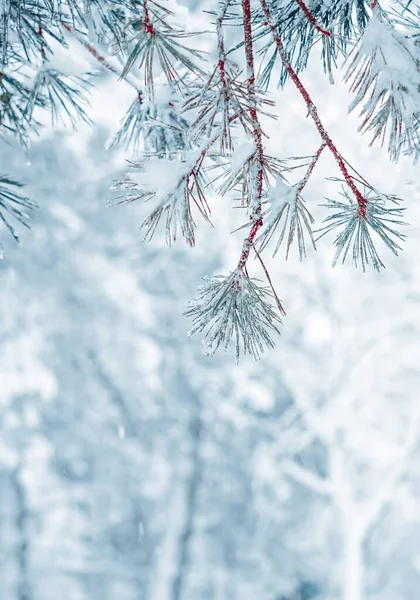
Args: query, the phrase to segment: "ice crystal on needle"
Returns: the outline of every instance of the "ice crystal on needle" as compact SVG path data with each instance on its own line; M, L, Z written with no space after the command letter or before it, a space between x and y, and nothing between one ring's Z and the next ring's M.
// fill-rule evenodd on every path
M262 286L254 279L249 278L239 267L227 277L221 276L206 278L204 286L200 288L198 297L192 302L185 315L194 319L190 335L197 333L205 333L203 344L203 353L213 356L221 345L227 351L230 341L234 338L236 361L239 361L241 353L251 355L256 361L266 348L271 348L275 345L269 331L280 333L279 328L281 321L278 311L273 308L272 303L274 296L272 290L268 287Z

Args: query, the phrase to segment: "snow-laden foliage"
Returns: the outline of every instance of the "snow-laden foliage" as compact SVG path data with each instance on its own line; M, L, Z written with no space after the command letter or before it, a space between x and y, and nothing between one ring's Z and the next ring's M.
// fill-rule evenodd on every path
M261 242L259 250L261 253L273 237L277 237L276 243L273 254L273 258L276 255L282 243L288 229L286 249L286 258L287 258L296 235L298 246L300 259L306 256L305 237L305 229L313 247L315 244L311 227L314 220L304 204L304 201L300 194L301 183L290 185L285 184L282 179L278 178L275 184L270 191L267 199L268 207L263 213L264 221L263 231L257 241Z
M268 287L263 287L248 277L239 267L227 277L215 277L207 279L204 286L199 290L200 294L185 314L193 319L193 326L190 333L205 333L203 344L205 354L214 355L217 349L221 346L227 349L233 337L235 341L236 362L242 354L248 354L257 359L263 351L265 347L272 348L274 344L269 332L273 331L279 333L280 318L277 312L272 307L270 303L274 295L272 290Z
M419 127L420 119L420 56L417 35L409 34L406 28L401 31L396 28L385 14L377 9L364 32L346 73L346 78L352 81L351 89L355 95L350 110L360 105L362 109L362 130L372 132L374 141L379 138L384 142L387 138L388 152L395 162L403 151L415 156L418 154L420 145Z
M339 148L322 120L322 107L317 106L300 76L317 46L328 83L334 83L334 72L344 64L354 98L350 108L362 107L362 130L373 132L373 139L387 140L390 156L395 161L403 154L419 157L419 88L418 25L412 3L393 2L387 9L375 0L218 0L215 6L206 6L206 28L189 28L182 3L148 0L117 0L111 4L104 0L91 2L35 0L30 5L7 0L1 4L1 49L0 92L2 135L16 137L26 145L42 125L45 112L50 113L52 123L75 126L80 121L90 124L88 100L98 81L98 68L106 69L115 79L115 84L129 86L134 94L130 105L108 147L123 146L132 153L130 174L113 185L119 203L138 201L147 214L140 226L147 242L162 228L169 246L180 237L194 247L199 219L210 224L212 193L233 196L246 214L246 224L235 231L246 231L238 259L230 271L241 270L244 281L248 281L249 256L254 253L273 293L270 276L261 255L272 240L274 257L285 239L287 259L296 240L299 259L306 257L308 242L315 250L313 200L306 189L314 169L325 153L332 156L350 208L333 199L326 206L336 212L326 218L325 234L340 226L341 231L335 241L338 250L332 263L351 254L355 265L384 267L375 244L382 242L395 254L400 247L395 240L402 241L400 210L381 202L394 194L376 190L348 161L345 148ZM288 107L275 102L271 83L293 86L304 102L306 114L320 136L311 158L280 156L267 147L273 120L288 119ZM76 47L86 55L77 69L70 66ZM253 344L272 344L256 332ZM253 314L262 316L267 310L259 295L262 307ZM230 340L229 331L212 333ZM294 176L304 166L308 169L303 177ZM251 313L242 314L243 323Z
M396 230L396 226L400 227L408 224L401 220L405 209L399 206L400 199L393 197L387 197L375 194L375 190L369 190L365 193L368 200L365 218L360 218L358 205L345 190L343 194L346 202L329 199L327 206L333 213L325 219L326 225L320 231L322 236L338 228L343 228L335 239L334 243L337 248L333 263L334 265L340 257L345 261L349 252L356 267L360 264L364 272L370 263L378 272L384 265L377 252L372 233L377 235L396 256L402 247L396 242L402 242L406 236Z
M12 217L23 225L29 227L28 222L30 218L30 212L36 208L36 204L28 198L17 192L23 185L3 175L0 179L0 219L15 239L16 241L20 241L18 235L9 218ZM0 258L3 258L3 248L0 242Z

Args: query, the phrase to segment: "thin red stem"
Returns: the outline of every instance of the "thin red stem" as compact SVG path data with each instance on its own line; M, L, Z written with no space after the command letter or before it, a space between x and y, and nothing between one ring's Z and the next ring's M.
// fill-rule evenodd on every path
M43 31L41 25L39 25L38 32L38 36L40 37L41 41L41 48L40 50L42 58L45 59L46 57L45 49L44 44Z
M345 181L355 197L359 206L358 216L362 218L366 217L367 200L356 186L347 168L342 156L327 132L319 116L317 109L308 92L302 83L289 61L282 42L275 25L272 21L270 11L266 0L260 0L266 19L267 23L270 28L279 54L285 69L303 98L314 123L321 137L333 155L343 176Z
M222 141L221 150L224 151L224 147L226 144L228 151L233 149L229 126L228 112L229 95L226 78L226 57L223 28L223 22L229 5L232 0L225 0L225 2L219 13L216 24L218 45L218 68L220 75L220 81L222 88L222 95L224 106L224 119L225 135L222 136Z
M225 73L225 67L226 57L224 40L223 29L223 22L229 5L232 0L225 0L225 3L220 12L218 16L216 24L218 44L218 66L219 68L221 81L224 87L226 82Z
M155 34L155 29L152 23L151 22L150 15L148 7L147 0L143 0L143 6L144 24L144 28L145 32L151 34L151 35Z
M295 0L304 13L308 20L318 32L325 36L330 37L331 33L327 30L324 29L320 26L319 26L317 21L315 17L311 11L309 9L303 0Z
M258 116L257 107L255 85L255 74L254 57L252 33L252 21L250 0L242 0L242 6L244 30L245 53L246 59L248 80L247 85L250 107L250 115L252 123L254 140L256 147L256 167L255 180L251 186L252 201L253 207L251 217L253 223L248 236L244 241L242 250L238 265L238 269L243 269L248 259L254 240L259 229L263 225L262 210L263 172L264 157L262 139L262 131Z

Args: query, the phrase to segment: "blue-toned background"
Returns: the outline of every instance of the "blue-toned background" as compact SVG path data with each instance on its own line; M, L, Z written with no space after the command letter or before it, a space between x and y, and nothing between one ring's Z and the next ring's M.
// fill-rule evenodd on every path
M230 233L242 220L229 197L210 199L216 228L200 224L197 247L165 247L163 236L144 246L139 230L141 206L106 207L112 180L124 173L124 153L104 149L131 99L129 90L109 76L100 78L92 99L93 130L83 127L77 132L47 130L27 155L20 149L1 146L2 171L27 182L28 194L39 203L31 231L22 233L22 246L17 247L3 234L5 258L0 264L0 600L418 600L420 577L420 370L419 315L420 299L419 236L420 217L418 170L403 159L399 165L390 164L385 152L357 134L357 115L347 116L348 97L338 72L336 86L329 86L316 60L304 78L336 143L354 167L383 192L401 195L407 208L407 241L398 259L380 247L387 269L381 274L356 272L350 264L332 269L333 238L323 240L301 265L295 255L286 263L282 254L266 262L287 313L276 349L257 363L247 359L235 366L232 354L202 359L199 339L188 339L189 322L181 315L205 274L226 273L236 264L242 236ZM314 154L319 142L298 95L290 87L276 94L278 121L270 124L269 150L278 157ZM324 156L304 194L318 221L326 215L317 205L340 192L340 186L324 177L338 175L333 160ZM207 18L199 15L194 19L198 28ZM252 264L253 275L261 276L257 263Z

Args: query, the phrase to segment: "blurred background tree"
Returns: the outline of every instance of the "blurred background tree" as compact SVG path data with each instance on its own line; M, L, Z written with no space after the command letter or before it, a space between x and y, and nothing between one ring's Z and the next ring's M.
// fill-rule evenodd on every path
M220 218L215 229L199 231L200 243L194 250L176 246L164 252L162 239L143 246L132 222L140 222L140 207L104 209L110 179L122 176L125 154L120 148L105 152L104 145L132 103L132 88L124 84L116 90L113 75L98 77L89 117L98 124L95 132L82 124L78 133L46 128L27 153L2 146L2 171L27 184L26 194L38 202L33 229L24 236L18 252L4 236L5 257L0 266L0 597L9 600L115 600L255 600L417 600L420 571L418 477L419 448L416 425L418 397L419 305L418 226L412 225L404 256L391 261L385 274L370 276L328 266L328 250L322 249L298 269L298 256L284 265L268 259L274 284L289 305L287 325L278 348L260 363L245 359L238 368L218 356L210 362L200 357L201 343L186 338L186 328L179 316L202 275L227 270L242 243L227 234L238 225L236 216ZM305 74L317 101L322 98L328 129L347 144L349 159L368 164L373 183L398 192L405 186L418 196L417 171L405 158L394 168L356 136L356 118L343 125L338 108L349 100L340 83L326 99L323 80L310 67ZM294 117L273 126L270 144L280 153L307 154L308 144L316 144L316 132L309 132L290 88L277 95ZM352 556L349 551L353 522L343 517L342 498L351 499L350 516L362 519L364 505L376 508ZM328 196L331 184L323 179L331 166L326 163L308 184L308 196ZM419 223L415 201L410 205L410 221ZM213 199L216 214L226 199ZM358 571L363 586L353 586Z

